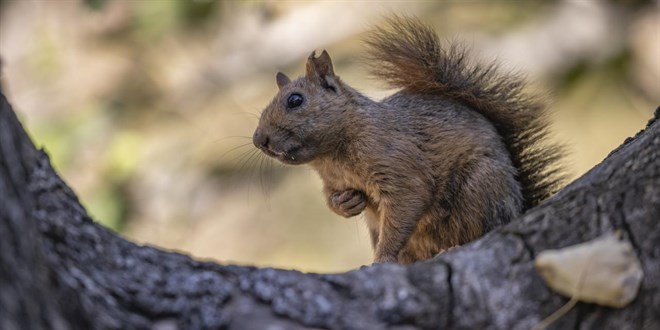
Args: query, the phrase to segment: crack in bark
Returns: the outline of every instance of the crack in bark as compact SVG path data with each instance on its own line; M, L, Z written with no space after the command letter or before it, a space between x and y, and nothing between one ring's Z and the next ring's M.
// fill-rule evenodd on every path
M447 316L447 324L446 328L451 328L454 322L454 313L455 299L453 286L452 281L453 276L453 272L451 264L447 264L447 273L448 271L447 278L448 291L449 301L449 312Z
M621 227L626 234L626 236L630 242L634 249L637 256L642 256L642 251L636 240L632 230L626 220L626 216L623 210L625 202L626 195L624 192L621 196L621 201L617 203L614 209L619 215L621 223Z
M448 312L446 322L444 329L450 329L454 323L454 314L455 302L454 289L452 284L453 272L453 268L450 262L443 260L439 258L436 258L438 264L442 265L445 267L447 274L445 282L446 282L448 290Z

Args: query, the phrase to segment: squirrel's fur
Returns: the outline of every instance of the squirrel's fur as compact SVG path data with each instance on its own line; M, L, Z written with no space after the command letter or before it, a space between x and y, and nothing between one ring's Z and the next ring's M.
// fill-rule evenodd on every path
M330 56L324 50L318 58L314 53L308 58L305 75L293 81L281 73L277 73L278 94L263 112L253 138L254 144L267 154L289 164L310 164L321 176L328 205L336 213L348 217L364 212L375 252L375 261L408 263L428 258L448 248L474 240L493 228L507 222L552 193L559 185L556 163L560 156L557 148L546 143L547 126L542 105L522 92L523 81L512 75L499 74L494 65L484 67L469 63L463 50L456 46L443 47L434 32L416 19L395 17L389 20L387 26L377 29L368 41L374 74L402 90L379 102L374 102L344 83L334 72Z
M377 29L366 41L370 47L368 56L374 76L385 81L393 87L402 88L408 93L438 95L466 105L472 110L478 112L491 121L503 139L518 173L517 177L522 187L525 209L532 207L556 192L561 185L564 178L561 168L558 163L562 155L561 147L549 143L547 114L544 105L539 96L524 94L524 80L512 73L503 74L499 72L495 63L484 65L470 62L469 55L464 46L456 43L443 47L437 35L432 29L416 20L394 16L388 19L386 25Z

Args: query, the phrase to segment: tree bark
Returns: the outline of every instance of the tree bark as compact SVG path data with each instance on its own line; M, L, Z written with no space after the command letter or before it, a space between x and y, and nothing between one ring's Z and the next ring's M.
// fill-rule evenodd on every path
M349 329L529 329L569 300L550 291L534 269L533 259L540 251L577 244L620 229L632 243L644 270L644 278L637 298L626 308L614 309L581 302L550 328L619 329L660 329L660 160L660 109L646 128L614 151L600 164L556 195L509 224L472 243L408 267L391 264L368 266L342 274L305 274L294 271L225 265L197 261L185 255L129 242L91 220L73 192L52 169L46 153L35 148L2 94L0 117L0 329L288 329L311 328Z

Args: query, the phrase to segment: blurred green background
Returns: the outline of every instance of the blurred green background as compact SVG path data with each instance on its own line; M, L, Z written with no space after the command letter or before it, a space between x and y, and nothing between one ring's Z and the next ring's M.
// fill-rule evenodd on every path
M498 59L505 68L523 72L530 78L530 89L543 92L552 110L557 139L567 145L570 153L565 162L573 179L590 169L626 138L642 128L660 101L660 14L658 1L470 1L376 2L157 0L4 0L0 2L0 49L3 88L38 145L45 146L59 172L78 194L94 219L138 242L183 251L199 258L233 263L294 268L306 271L343 271L372 262L369 241L363 219L342 219L326 209L318 176L306 167L287 167L269 162L253 149L250 138L260 112L277 90L273 75L280 70L292 76L302 74L306 56L313 50L327 49L333 58L336 72L349 84L377 99L392 93L367 76L360 58L364 33L389 13L417 15L434 26L442 37L466 40L480 60Z

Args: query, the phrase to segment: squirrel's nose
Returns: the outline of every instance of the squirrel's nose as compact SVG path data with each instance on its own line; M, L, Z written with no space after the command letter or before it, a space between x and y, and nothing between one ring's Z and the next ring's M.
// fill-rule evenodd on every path
M265 134L259 129L257 129L254 134L253 137L253 144L258 148L263 148L267 147L269 142L269 138L267 134Z

